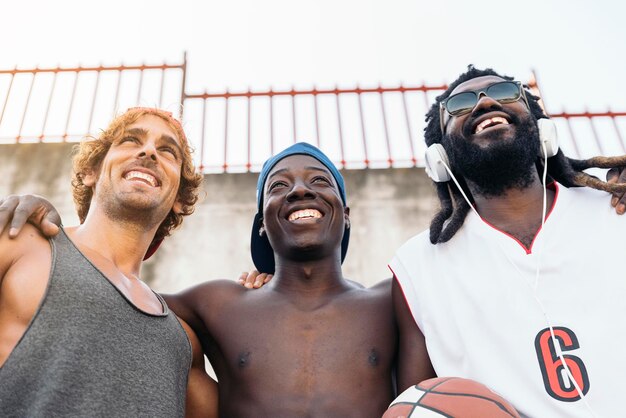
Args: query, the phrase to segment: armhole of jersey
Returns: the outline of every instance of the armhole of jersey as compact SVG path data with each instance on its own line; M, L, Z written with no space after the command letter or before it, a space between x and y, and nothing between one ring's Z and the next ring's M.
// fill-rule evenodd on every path
M410 277L398 257L394 257L392 261L388 266L393 275L394 278L400 286L405 302L409 309L414 320L421 331L424 334L422 319L418 314L418 308L421 304L419 295L414 286Z
M3 368L10 360L13 354L26 337L40 313L46 301L49 294L56 265L57 246L53 238L48 238L51 251L51 261L47 285L43 295L32 318L29 322L24 332L15 345L7 357L2 365L0 365L0 373ZM65 232L61 229L60 234Z
M189 373L191 369L193 362L193 348L187 332L181 322L180 318L171 310L169 310L168 314L173 316L176 322L182 331L184 335L187 346L189 350L189 355L188 357L189 361L187 369L187 375L186 380L188 381L189 377ZM194 332L192 328L193 333ZM204 351L203 354L204 357Z

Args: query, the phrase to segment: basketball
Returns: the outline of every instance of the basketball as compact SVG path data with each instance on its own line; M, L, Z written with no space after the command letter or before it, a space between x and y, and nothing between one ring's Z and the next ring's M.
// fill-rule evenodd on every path
M472 380L454 377L441 377L426 380L407 389L394 400L382 418L427 418L444 417L467 418L501 418L520 417L517 412L508 402L484 385Z

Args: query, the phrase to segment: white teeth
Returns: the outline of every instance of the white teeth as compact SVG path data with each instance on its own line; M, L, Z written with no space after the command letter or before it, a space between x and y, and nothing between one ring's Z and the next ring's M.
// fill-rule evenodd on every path
M321 212L315 209L305 209L303 210L299 210L294 212L289 215L288 220L291 221L295 221L300 219L309 218L315 218L313 219L321 218L322 216Z
M505 118L501 117L495 117L483 121L477 126L474 133L477 134L484 130L485 128L501 124L505 124L508 125L509 123Z
M152 176L148 174L142 172L136 171L131 171L124 176L125 180L135 179L139 179L147 181L148 183L154 187L156 187L157 183L156 179Z

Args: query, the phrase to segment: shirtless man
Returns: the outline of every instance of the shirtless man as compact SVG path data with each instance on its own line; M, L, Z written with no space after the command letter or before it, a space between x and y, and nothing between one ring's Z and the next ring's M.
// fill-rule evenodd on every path
M23 234L11 239L6 229L0 237L0 415L7 417L72 416L118 416L183 417L186 407L188 416L217 416L216 385L205 373L201 348L193 332L170 312L161 298L139 279L142 260L152 242L152 247L192 212L201 178L194 170L188 144L181 126L169 113L154 109L134 108L116 118L98 139L83 142L74 160L73 191L82 225L65 229L48 241L32 225L25 225Z
M400 350L391 295L392 283L388 280L368 289L345 279L340 269L347 249L349 234L349 215L342 176L322 152L308 144L297 143L266 162L258 183L258 213L253 224L252 255L258 270L274 273L273 281L252 293L236 283L225 281L208 282L167 299L174 310L194 328L217 374L220 390L220 417L380 417L394 396L392 371L396 363L409 364L409 353L415 353L410 371L400 368L399 373L409 380L418 381L433 375L432 369L420 367L429 363L418 358L425 355L423 342L417 341L409 350Z

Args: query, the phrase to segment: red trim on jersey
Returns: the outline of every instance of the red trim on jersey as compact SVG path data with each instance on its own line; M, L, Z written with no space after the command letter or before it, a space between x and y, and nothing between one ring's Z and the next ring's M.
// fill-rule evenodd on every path
M407 307L408 307L412 317L417 326L420 330L421 331L423 335L424 333L420 326L420 325L415 319L415 315L413 312L411 305L408 300L405 293L402 285L396 274L390 265L388 265L389 270L392 272L393 278L398 284L400 288Z
M529 248L528 248L520 241L512 235L502 230L485 220L484 218L480 217L483 222L490 227L512 239L518 243L524 250L527 254L531 254L533 245L538 235L542 228L542 226L537 230ZM554 190L555 194L554 199L551 206L547 212L546 217L546 223L556 204L558 198L559 192L559 188L557 182L553 182L547 185L547 189Z

